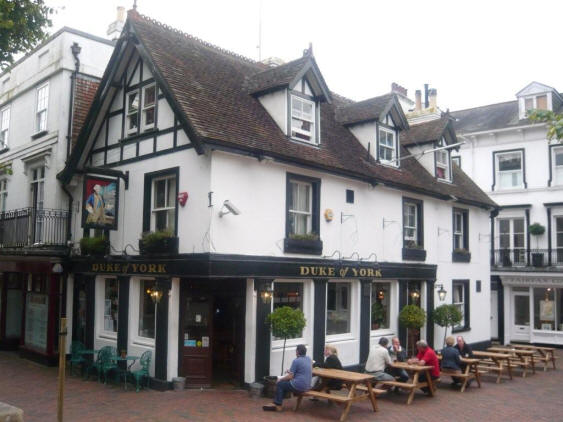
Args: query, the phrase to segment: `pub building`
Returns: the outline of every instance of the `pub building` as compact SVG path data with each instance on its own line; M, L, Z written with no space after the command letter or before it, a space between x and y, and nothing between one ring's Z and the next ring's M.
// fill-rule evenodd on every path
M356 103L330 92L309 48L300 59L274 67L239 56L131 11L67 166L57 177L81 207L73 216L73 243L81 245L81 255L74 254L68 263L66 310L73 338L92 350L108 344L133 356L151 350L151 386L166 390L175 376L184 376L189 387L247 384L280 373L283 341L272 337L265 317L280 305L302 309L307 322L301 336L287 341L285 362L290 362L297 344L306 344L312 358L321 361L325 343L336 346L343 365L352 369L366 360L370 346L382 336L398 336L411 347L416 339L397 323L400 309L409 303L430 311L440 303L455 303L463 312L463 322L454 329L478 347L489 343L489 289L488 245L478 234L487 232L494 203L451 161L450 151L458 142L448 116L410 126L395 92ZM439 349L443 331L429 319L418 335ZM89 251L86 245L106 241L101 251ZM410 156L420 149L439 149L434 153Z

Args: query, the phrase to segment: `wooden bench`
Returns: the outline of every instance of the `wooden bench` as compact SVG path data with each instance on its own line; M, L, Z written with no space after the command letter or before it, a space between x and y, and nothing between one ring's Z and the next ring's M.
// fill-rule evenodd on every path
M503 372L506 372L510 379L512 380L512 368L516 366L510 362L511 355L507 353L499 353L488 351L473 351L474 356L480 359L477 367L479 371L483 370L497 372L496 384L500 383Z
M428 388L427 392L430 396L434 396L435 390L434 381L427 382L426 375L430 376L429 371L433 368L429 366L411 365L404 362L395 362L391 365L395 368L403 369L413 374L412 380L411 382L389 381L378 381L385 386L402 388L409 391L409 395L407 401L407 405L411 404L414 398L415 391L418 389ZM423 379L419 381L419 377Z
M554 348L550 347L537 346L533 345L511 344L507 347L524 350L532 350L536 353L533 356L534 359L544 364L544 372L547 371L550 362L552 363L553 369L556 369L555 361L557 358L554 354Z
M460 357L461 362L465 364L465 370L460 373L455 373L454 371L450 371L446 368L441 368L441 374L449 376L453 379L458 378L463 380L460 391L464 392L470 381L474 378L477 382L480 389L481 388L480 375L487 372L486 370L480 370L478 366L479 362L479 359ZM438 357L441 362L442 357L440 354Z

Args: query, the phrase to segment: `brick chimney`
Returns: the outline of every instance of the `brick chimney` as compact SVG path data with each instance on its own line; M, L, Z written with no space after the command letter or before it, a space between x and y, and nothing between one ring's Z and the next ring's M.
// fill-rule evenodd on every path
M117 15L115 21L109 25L107 32L107 36L112 40L117 40L119 37L123 29L125 21L125 8L122 6L117 6Z
M415 111L417 112L421 112L422 108L421 90L416 90L415 93Z
M391 85L391 92L399 94L405 97L407 97L407 89L400 85L394 82Z
M428 93L429 99L429 107L433 109L436 109L437 107L437 89L431 88L433 89L429 89Z

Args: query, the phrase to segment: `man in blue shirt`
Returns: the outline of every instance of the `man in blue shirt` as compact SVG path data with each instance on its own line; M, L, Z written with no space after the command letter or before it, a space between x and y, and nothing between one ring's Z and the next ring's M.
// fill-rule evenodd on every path
M285 376L279 377L277 381L275 397L273 404L263 406L263 410L268 411L282 411L282 404L285 393L289 391L296 393L302 393L307 391L311 388L312 372L312 362L310 358L305 355L307 351L305 345L298 345L296 349L296 359L294 359L290 368Z

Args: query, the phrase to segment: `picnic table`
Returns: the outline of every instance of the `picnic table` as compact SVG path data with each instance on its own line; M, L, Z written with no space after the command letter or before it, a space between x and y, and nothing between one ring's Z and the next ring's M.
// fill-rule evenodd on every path
M555 349L551 347L537 346L533 345L515 344L511 344L507 347L524 350L531 350L535 352L534 358L544 363L544 371L548 371L547 370L550 361L553 365L553 369L556 369L555 362L556 357L554 354Z
M511 355L507 353L501 353L489 351L473 351L473 356L480 358L478 366L479 370L492 371L497 372L497 377L496 384L500 383L501 379L502 373L506 371L508 375L511 380L513 379L512 374L512 368L514 365L510 363Z
M480 389L481 387L481 382L480 378L481 372L478 366L480 361L479 359L474 358L470 358L460 357L461 362L465 364L465 370L460 374L451 373L446 369L441 369L441 374L447 375L453 378L459 378L464 379L460 391L464 392L468 384L471 379L475 379ZM443 356L438 355L438 359L441 361Z
M321 368L313 368L313 375L321 378L322 382L321 391L315 391L311 390L298 395L295 411L297 411L304 396L326 399L333 402L345 405L341 415L340 420L342 422L346 419L352 404L357 401L369 399L372 405L373 411L377 411L376 396L375 398L376 389L371 386L375 378L369 374L353 372L335 369ZM328 387L327 381L331 379L340 380L348 387L348 394L346 395L331 393Z
M382 385L402 388L410 391L407 401L407 405L411 404L414 398L415 390L417 389L428 388L428 393L430 396L434 396L435 390L435 386L430 376L430 371L433 366L426 366L409 364L405 362L394 362L390 365L395 368L402 369L413 374L412 378L409 382L391 381L381 381Z
M507 353L512 355L511 363L520 367L523 368L522 377L526 377L527 369L531 367L533 373L535 374L535 367L534 356L535 352L531 350L518 349L506 347L498 346L490 347L487 350L494 352L503 353Z

